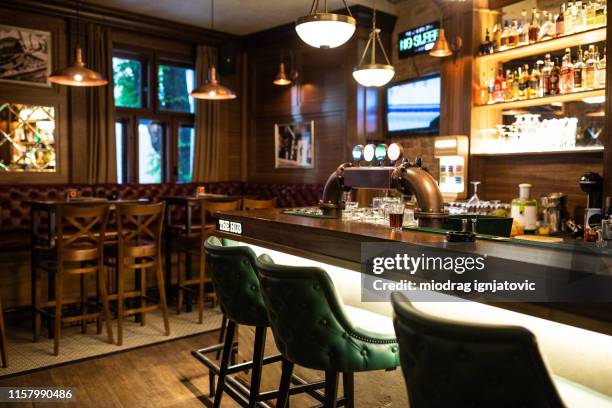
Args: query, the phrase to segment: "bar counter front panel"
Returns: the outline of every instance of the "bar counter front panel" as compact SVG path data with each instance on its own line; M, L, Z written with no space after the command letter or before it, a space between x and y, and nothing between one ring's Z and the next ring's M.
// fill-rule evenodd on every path
M253 248L257 255L268 252L276 263L292 265L308 265L319 266L328 272L344 302L349 305L392 317L391 302L363 302L361 298L361 268L360 255L362 242L387 242L400 241L421 250L444 244L444 235L412 231L395 232L386 227L331 219L317 219L282 214L280 209L230 212L219 215L222 220L239 223L239 233L217 231L217 235L240 242ZM437 316L463 321L496 324L511 324L525 327L536 334L542 352L550 366L551 372L612 396L612 317L609 304L581 305L570 312L564 311L564 305L507 303L484 304L472 301L460 301L447 295L431 293L435 301L414 303L418 308ZM478 240L472 249L475 254L484 253L512 261L519 259L523 262L566 268L570 260L566 251L534 246L528 246ZM376 379L374 375L370 380L384 387L390 385L383 379ZM400 380L401 375L398 370L392 383ZM584 265L588 265L589 254L585 253ZM574 260L573 265L583 264Z

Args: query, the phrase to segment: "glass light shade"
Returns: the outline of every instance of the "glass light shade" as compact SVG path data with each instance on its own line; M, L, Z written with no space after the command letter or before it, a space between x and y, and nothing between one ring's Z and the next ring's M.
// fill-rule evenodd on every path
M293 82L289 79L288 79L285 71L285 67L284 63L280 63L279 71L275 78L276 79L272 82L276 85L283 86L291 84Z
M213 100L228 100L236 98L236 94L230 89L219 84L216 75L216 69L214 66L210 68L209 80L195 89L189 94L196 99Z
M298 19L296 23L296 30L298 35L304 42L313 47L326 49L335 48L344 44L351 38L355 31L356 27L356 20L352 17L345 15L326 13L316 13Z
M80 47L77 47L76 52L76 61L71 65L55 71L48 77L49 82L61 85L86 87L106 85L108 82L101 74L92 70L86 68L82 60L82 51Z
M354 79L361 85L365 87L380 87L389 83L394 76L395 72L393 66L380 64L370 64L357 67L353 73Z

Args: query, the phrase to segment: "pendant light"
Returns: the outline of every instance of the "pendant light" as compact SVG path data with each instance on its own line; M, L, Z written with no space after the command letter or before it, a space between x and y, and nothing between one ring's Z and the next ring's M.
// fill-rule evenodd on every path
M289 79L286 73L283 55L282 53L279 67L279 71L276 76L273 82L275 85L282 86L290 85L292 83L291 79Z
M391 64L386 53L380 37L380 30L376 26L376 0L374 0L372 24L372 30L358 66L354 69L353 76L356 81L361 85L367 87L380 87L386 85L393 77L395 73L394 68ZM385 60L386 64L376 64L376 47L377 43L380 47ZM371 52L369 64L364 64L364 60L371 45Z
M318 12L319 0L313 0L313 3L309 15L299 18L296 23L296 30L298 35L304 42L313 47L324 49L335 48L345 43L351 38L355 31L356 27L356 21L353 17L347 5L345 0L342 0L347 11L348 15L337 14L328 12L327 0L324 0L324 12Z
M190 94L193 97L197 99L212 100L230 100L236 98L236 94L230 89L221 85L218 81L216 68L213 63L209 70L208 80L203 84L194 89ZM214 0L211 0L211 30L214 30Z
M77 35L76 60L72 65L54 71L48 78L49 82L61 85L86 87L101 86L106 85L108 82L103 75L95 71L86 68L82 56L82 50L77 41L80 39L80 3L76 1L76 13Z

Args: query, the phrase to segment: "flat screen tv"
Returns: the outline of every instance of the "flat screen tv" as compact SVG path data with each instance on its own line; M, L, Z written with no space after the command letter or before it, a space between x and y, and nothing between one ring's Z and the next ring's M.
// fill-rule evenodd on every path
M439 73L391 85L386 89L386 129L389 134L400 135L437 135L439 131L441 80Z

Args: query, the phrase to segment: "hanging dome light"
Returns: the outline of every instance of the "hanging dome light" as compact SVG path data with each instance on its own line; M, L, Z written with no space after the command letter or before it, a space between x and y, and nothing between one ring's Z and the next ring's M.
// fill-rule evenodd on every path
M228 100L236 98L236 94L230 89L219 84L216 74L216 69L213 65L209 70L209 78L206 82L195 89L191 92L191 96L197 99L212 100Z
M356 27L356 21L353 17L347 5L345 0L343 0L344 5L347 10L349 15L345 15L329 13L327 7L327 0L325 0L324 12L317 12L319 0L314 0L309 15L299 18L296 23L296 29L297 33L302 40L312 47L326 49L335 48L344 44L351 38L355 31Z
M276 85L283 86L290 85L292 82L286 75L284 62L280 61L279 71L275 78L273 82Z
M391 64L386 53L380 37L380 29L376 28L376 1L374 0L372 26L372 30L358 66L354 69L353 76L356 81L361 85L365 87L380 87L385 85L391 81L395 73L394 68ZM385 60L386 64L376 64L376 45L379 45ZM371 52L369 64L364 64L364 60L371 45Z
M193 97L197 99L210 100L229 100L234 99L237 97L234 91L222 85L218 82L216 68L213 64L209 69L209 76L207 81L193 90L190 94ZM211 30L214 30L214 0L211 0Z
M102 86L109 83L103 75L95 71L86 68L82 58L82 49L77 44L76 51L76 60L72 65L59 69L51 73L48 79L49 82L61 85L85 87ZM78 28L77 37L77 41L80 36L80 2L76 2L76 23Z
M76 59L73 64L55 71L48 77L49 82L62 85L73 86L79 86L86 87L107 85L108 81L101 74L92 70L86 68L82 60L82 51L80 47L77 47L76 52Z

